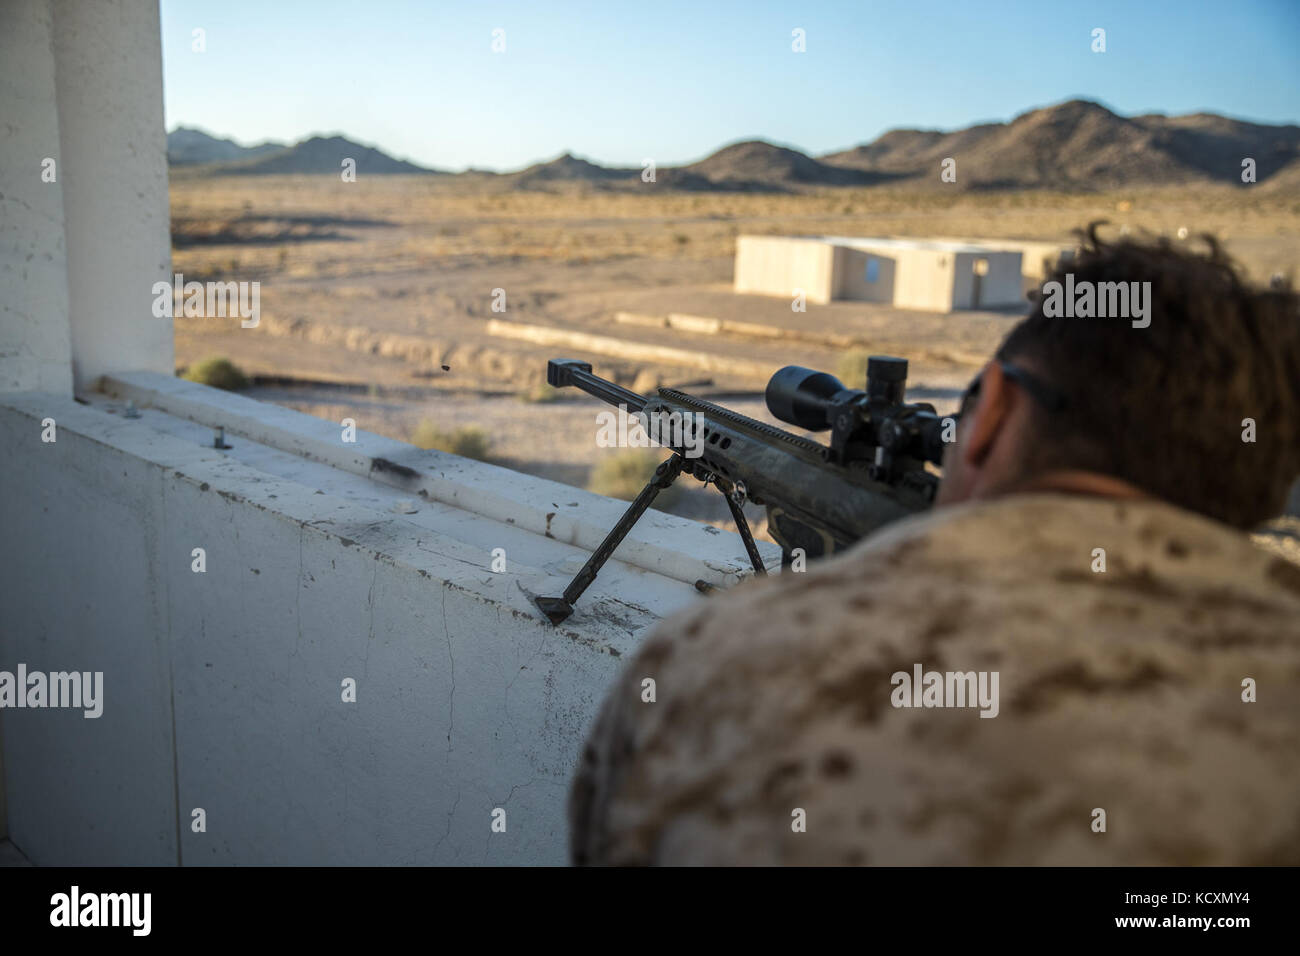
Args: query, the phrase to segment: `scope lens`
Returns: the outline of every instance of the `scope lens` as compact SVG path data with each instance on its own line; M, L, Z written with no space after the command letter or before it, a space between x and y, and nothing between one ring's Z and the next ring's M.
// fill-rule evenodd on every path
M845 390L843 384L831 374L797 366L786 366L773 375L766 388L765 397L769 411L778 419L811 431L829 429L828 407L831 399Z

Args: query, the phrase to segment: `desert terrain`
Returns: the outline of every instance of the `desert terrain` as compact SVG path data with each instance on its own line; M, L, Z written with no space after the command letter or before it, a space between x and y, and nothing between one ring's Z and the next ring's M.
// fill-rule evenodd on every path
M547 358L572 356L593 362L595 372L642 392L661 384L683 386L770 422L761 395L768 376L786 363L844 372L866 351L910 359L909 395L947 411L966 382L1019 316L1019 310L935 314L843 301L793 312L789 300L731 293L735 236L742 234L864 235L1019 238L1071 242L1071 231L1093 220L1109 220L1109 230L1167 235L1213 233L1261 282L1300 263L1300 198L1289 192L1208 186L1065 194L1042 190L949 192L893 186L817 188L791 192L606 190L569 182L546 189L520 189L489 176L375 175L344 183L338 175L198 176L179 172L172 180L173 270L189 280L259 281L261 322L245 330L236 318L176 318L174 327L178 370L213 356L227 357L252 378L251 395L400 439L477 427L487 440L486 457L509 467L585 486L601 458L618 452L595 446L596 414L606 406L580 393L560 394L543 385ZM674 313L747 325L745 333L690 331L664 324ZM671 509L710 521L726 516L721 502L688 493Z

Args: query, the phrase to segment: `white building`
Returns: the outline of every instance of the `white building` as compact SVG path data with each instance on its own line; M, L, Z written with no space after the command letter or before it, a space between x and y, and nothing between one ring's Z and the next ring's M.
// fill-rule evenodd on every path
M955 241L856 237L780 237L740 236L737 240L734 285L736 293L753 293L793 298L801 289L808 302L823 304L839 300L863 301L934 312L948 312L960 309L994 309L1021 306L1024 302L1021 251Z

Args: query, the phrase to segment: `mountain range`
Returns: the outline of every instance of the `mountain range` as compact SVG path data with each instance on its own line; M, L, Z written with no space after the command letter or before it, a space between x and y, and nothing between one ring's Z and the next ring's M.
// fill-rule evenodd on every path
M669 189L696 190L794 191L819 187L880 185L952 186L939 178L945 159L956 160L956 188L1100 190L1138 186L1240 183L1243 159L1255 160L1257 181L1279 191L1300 185L1300 126L1257 124L1206 112L1172 117L1157 114L1123 117L1093 101L1074 100L1024 113L1005 123L984 123L953 131L895 129L864 145L815 157L789 147L758 140L729 144L696 163L656 170L656 183ZM539 190L570 188L576 184L603 190L642 186L642 169L607 167L568 154L509 173L474 171L456 174L421 167L339 136L314 137L292 145L269 142L247 147L184 126L168 134L168 160L173 167L192 167L197 174L241 175L339 173L343 157L355 158L358 174L418 173L492 178L508 188Z
M220 139L193 128L180 127L167 135L168 162L172 167L193 166L203 172L225 175L253 175L339 173L343 158L354 158L359 173L384 174L437 172L389 156L380 150L357 143L340 136L315 136L290 146L281 143L267 142L248 147L241 146L228 139Z

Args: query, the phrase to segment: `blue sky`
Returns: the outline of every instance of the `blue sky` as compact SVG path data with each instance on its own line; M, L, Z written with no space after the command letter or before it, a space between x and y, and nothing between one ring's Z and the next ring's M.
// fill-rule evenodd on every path
M649 157L661 165L696 160L728 142L759 137L817 154L866 142L894 127L956 128L980 121L1006 120L1028 109L1082 95L1123 113L1211 111L1262 122L1300 123L1300 0L1061 2L1057 0L885 0L881 2L592 2L415 2L411 0L161 0L167 126L192 125L244 143L337 132L418 163L439 168L512 169L568 151L603 163L636 166ZM1091 52L1091 31L1105 28L1107 52ZM206 30L206 53L191 51L193 29ZM790 50L795 27L806 31L806 53ZM492 52L492 30L505 30L505 52Z

